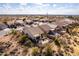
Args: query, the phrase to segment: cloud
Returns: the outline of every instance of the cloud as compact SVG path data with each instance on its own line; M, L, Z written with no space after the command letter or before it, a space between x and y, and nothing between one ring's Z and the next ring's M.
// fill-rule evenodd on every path
M79 14L79 6L78 4L76 8L74 7L77 5L70 4L72 5L69 5L65 4L67 5L61 4L57 4L43 3L22 3L18 4L12 4L14 5L10 4L4 4L3 7L0 7L0 14L47 14L48 11L48 14L65 14L63 15L68 14L68 15L70 14L73 15L71 14L75 15L73 14ZM69 6L72 6L72 8L69 8ZM17 5L19 6L16 6ZM14 7L15 7L15 8L14 9ZM1 9L2 9L2 10L1 11Z
M58 15L79 15L79 9L75 10L76 9L57 9L55 10L51 10L47 13L49 14Z
M58 5L54 4L53 3L53 7L56 7Z
M26 3L20 3L20 5L24 6L28 4Z

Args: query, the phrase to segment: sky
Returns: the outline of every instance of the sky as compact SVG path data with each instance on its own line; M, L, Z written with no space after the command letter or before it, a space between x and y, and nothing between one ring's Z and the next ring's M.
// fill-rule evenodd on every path
M44 14L57 15L79 15L79 3L0 3L0 13L1 15L8 14L16 14L14 15L19 14Z

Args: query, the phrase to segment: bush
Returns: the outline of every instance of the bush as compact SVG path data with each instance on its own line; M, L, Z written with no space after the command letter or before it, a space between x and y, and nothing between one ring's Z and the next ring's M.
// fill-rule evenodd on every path
M16 35L17 33L18 32L14 29L12 29L10 34Z
M22 35L21 38L23 40L28 40L28 36L26 35Z
M58 46L60 46L60 44L58 40L55 40L55 44Z
M20 39L19 42L22 43L23 43L28 40L28 36L26 35L22 35L21 37L20 35Z
M32 47L33 45L32 41L29 39L27 35L22 35L20 38L19 44L20 43L25 46Z
M55 44L60 47L61 47L59 39L56 37L53 38Z
M47 45L45 52L45 55L48 56L52 56L52 51L53 53L51 45Z
M39 53L39 48L37 47L33 47L32 50L32 55L35 56L39 55L40 51Z

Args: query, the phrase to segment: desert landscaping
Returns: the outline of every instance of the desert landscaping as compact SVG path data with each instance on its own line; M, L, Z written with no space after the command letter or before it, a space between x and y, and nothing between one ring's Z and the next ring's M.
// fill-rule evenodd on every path
M23 16L16 15L18 16L14 15L8 16L10 15L2 16L4 15L0 16L0 56L79 56L79 16L64 16L48 15L21 15Z

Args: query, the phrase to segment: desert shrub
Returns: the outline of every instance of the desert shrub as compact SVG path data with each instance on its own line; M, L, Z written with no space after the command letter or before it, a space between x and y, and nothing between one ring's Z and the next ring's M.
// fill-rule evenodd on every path
M10 34L16 35L17 33L18 32L14 29L12 29Z
M28 40L28 36L26 35L22 35L20 38L23 40Z
M29 41L27 43L26 41L24 45L29 47L33 47L34 45L31 40L27 40Z
M57 37L53 37L54 42L57 46L61 47L61 45L59 39Z
M58 40L55 40L55 44L58 46L60 46L60 44Z
M48 44L45 50L45 53L43 53L47 56L52 56L52 49L51 45Z
M20 44L25 46L32 47L33 45L32 41L29 39L27 35L21 35L20 38L19 42Z
M32 55L34 56L38 56L40 54L39 49L38 47L33 47L32 50Z
M69 25L68 25L66 29L66 32L70 34L71 35L77 35L77 31L78 33L77 29L79 28L79 24L78 23L74 23Z
M22 43L23 43L28 40L28 36L26 35L21 35L20 38L19 42Z
M69 16L66 18L74 19L74 17L73 16Z

